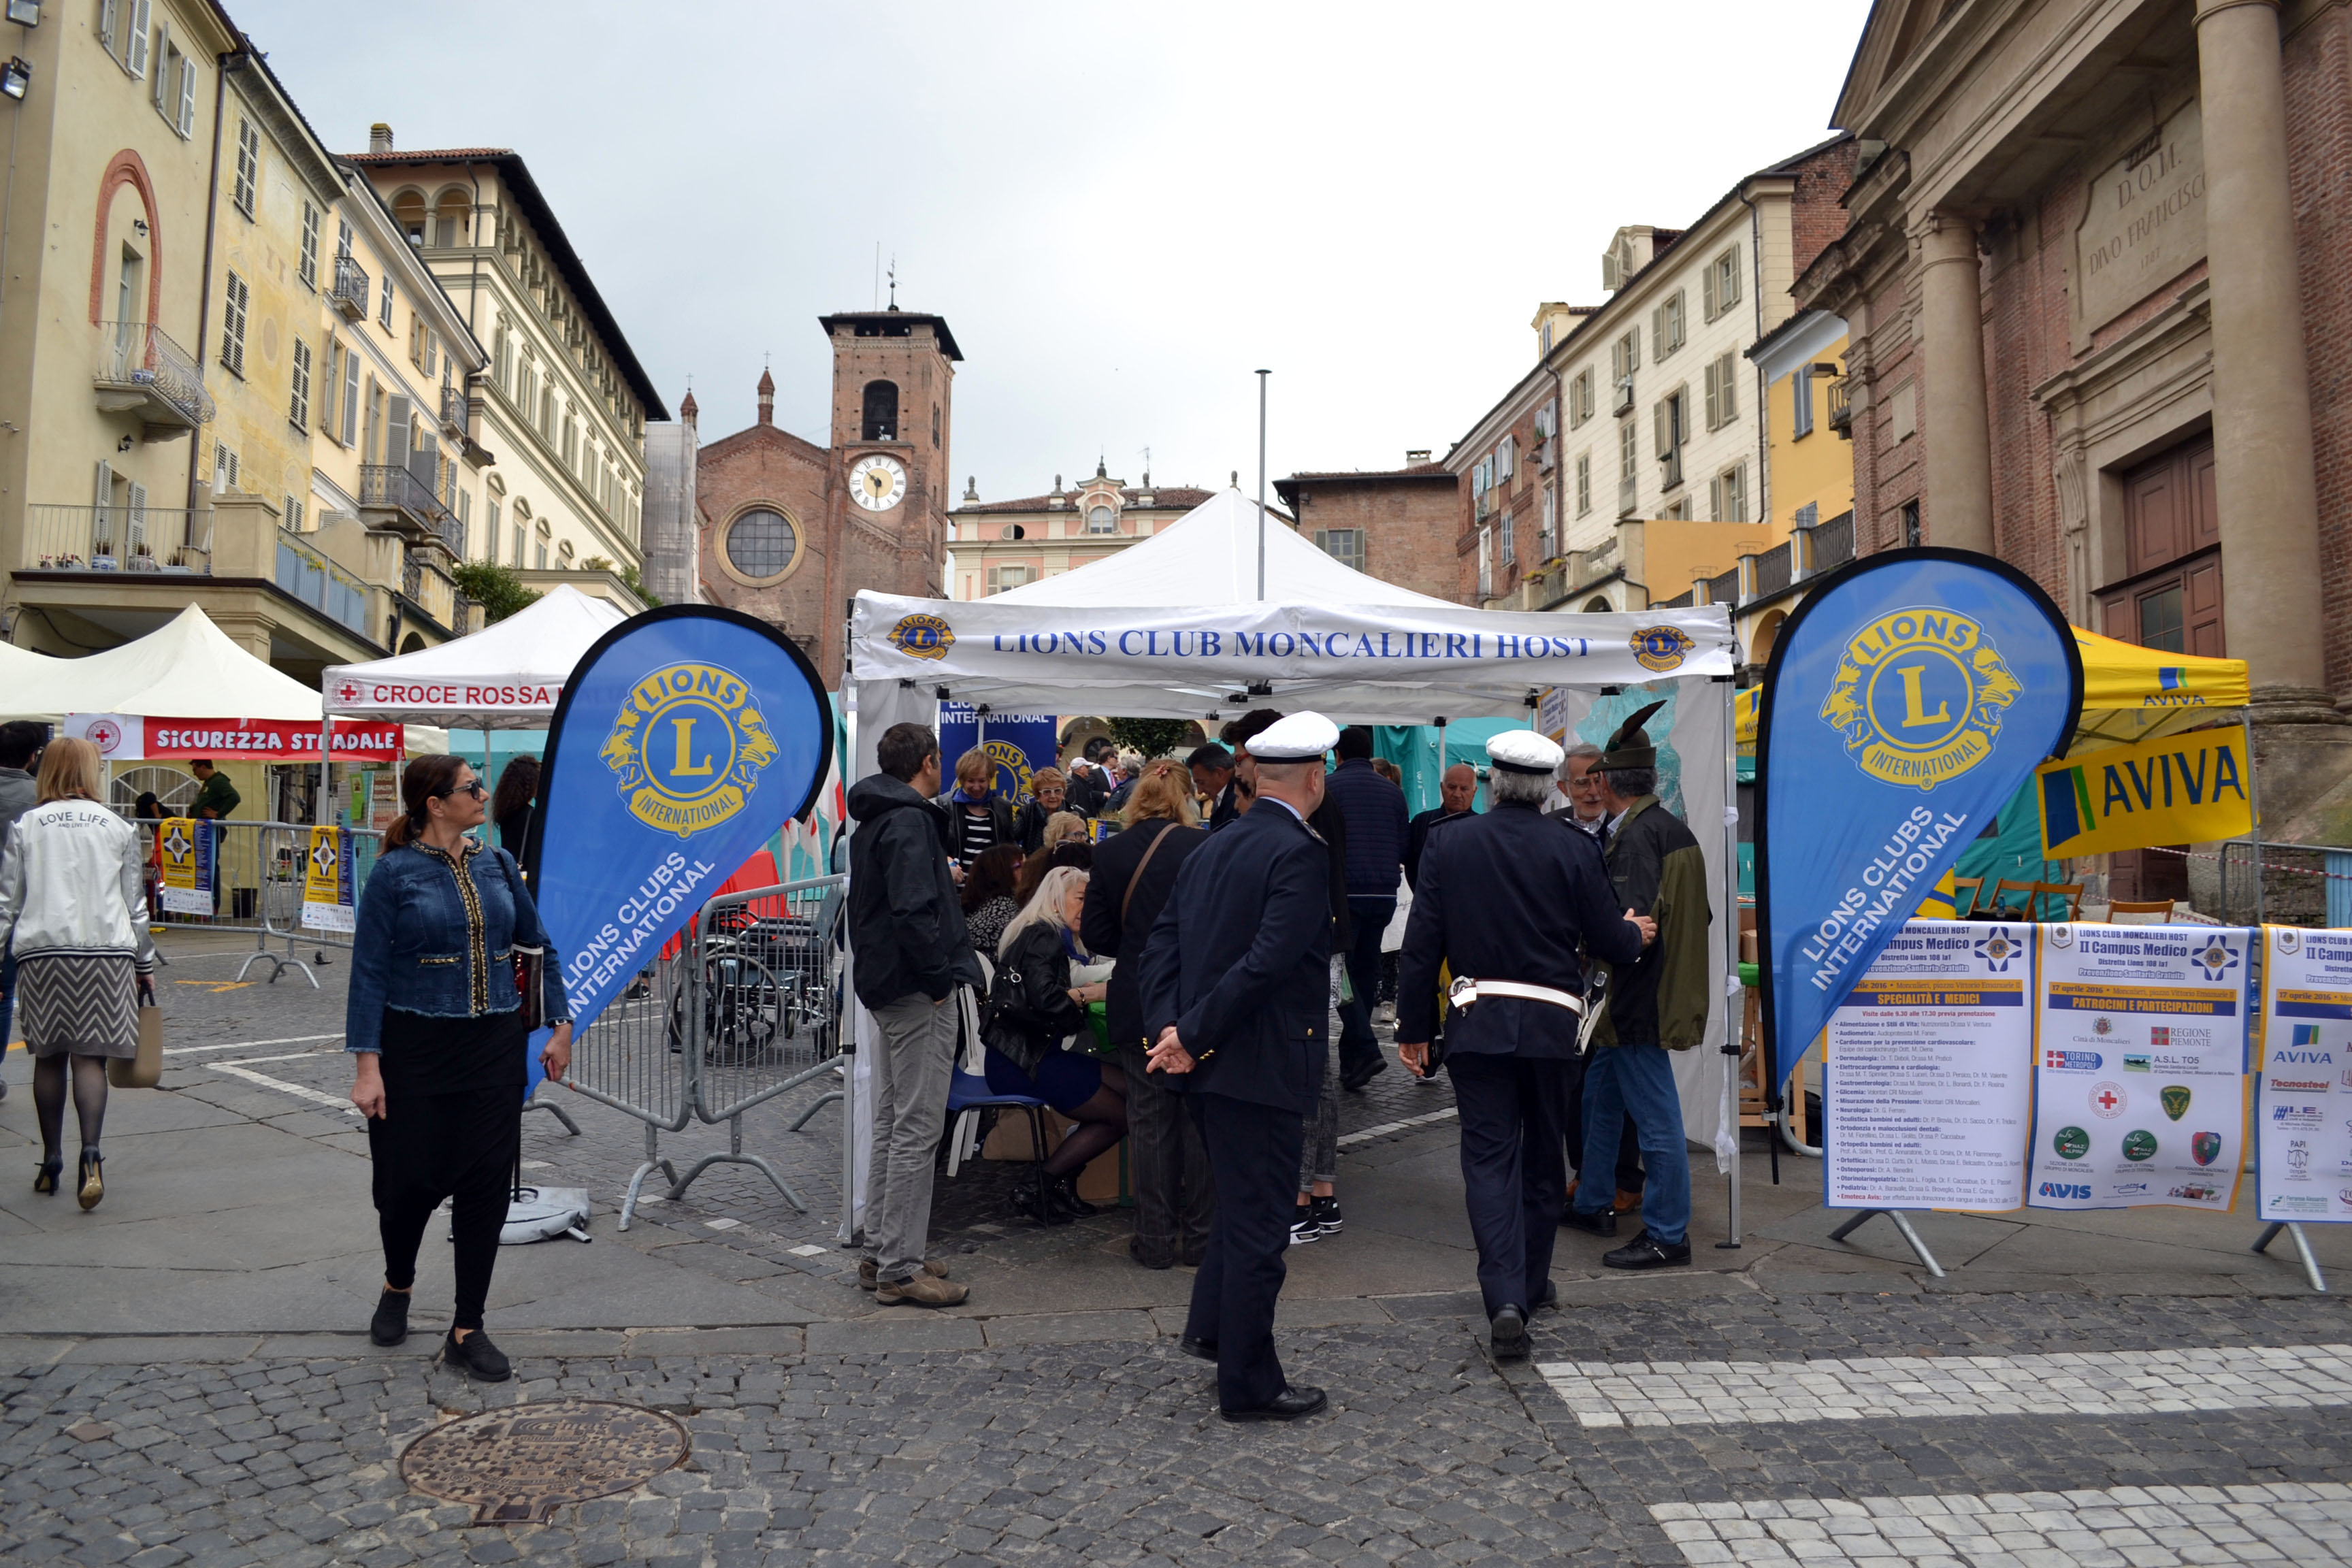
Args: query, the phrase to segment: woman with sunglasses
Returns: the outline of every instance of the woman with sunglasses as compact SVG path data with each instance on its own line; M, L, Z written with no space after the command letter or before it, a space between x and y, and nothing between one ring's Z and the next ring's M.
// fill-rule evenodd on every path
M544 948L547 1021L556 1026L541 1058L550 1079L561 1080L570 1063L572 1032L558 960L513 859L471 833L485 821L487 790L463 759L438 754L410 762L402 783L405 815L393 823L358 905L345 1046L356 1058L352 1100L368 1119L373 1194L385 1258L385 1283L370 1328L374 1343L389 1347L404 1341L417 1254L429 1218L444 1200L454 1198L455 1308L441 1357L485 1381L504 1381L511 1366L483 1332L484 1306L509 1202L509 1184L518 1153L528 1043L515 977L513 946Z

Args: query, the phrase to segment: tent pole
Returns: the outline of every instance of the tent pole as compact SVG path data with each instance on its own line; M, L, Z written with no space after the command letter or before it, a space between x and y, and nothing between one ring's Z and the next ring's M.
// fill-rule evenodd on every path
M330 815L332 716L322 711L320 736L320 768L319 794L314 813L314 824L324 826L331 820Z
M1265 500L1267 380L1271 371L1261 369L1256 372L1260 384L1260 429L1257 500L1257 574L1256 598L1262 602L1265 599L1265 549L1266 529Z
M1738 1079L1744 1007L1733 1007L1738 989L1727 984L1723 999L1725 1030L1722 1055L1724 1087L1718 1103L1717 1140L1721 1139L1725 1106L1729 1108L1732 1147L1728 1174L1728 1237L1718 1247L1732 1250L1741 1247L1742 1202ZM1724 681L1725 752L1724 871L1728 913L1725 925L1727 949L1727 975L1735 982L1738 973L1740 938L1737 844L1737 682L1727 678Z
M2250 812L2252 821L2251 833L2254 898L2254 922L2258 925L2265 923L2266 916L2263 867L2261 859L2263 841L2256 762L2252 737L2250 710L2242 710L2242 733L2246 754L2245 766ZM2228 919L2228 908L2225 900L2223 919Z

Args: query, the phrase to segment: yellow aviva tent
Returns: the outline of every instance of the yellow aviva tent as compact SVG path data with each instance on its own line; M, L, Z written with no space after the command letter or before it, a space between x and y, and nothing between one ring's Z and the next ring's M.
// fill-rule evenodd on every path
M2146 648L2074 628L2085 674L2083 710L2069 753L2097 750L2177 732L2217 721L2247 706L2250 699L2247 666L2243 660L2200 657ZM1737 694L1736 739L1750 754L1757 742L1762 688L1759 684Z

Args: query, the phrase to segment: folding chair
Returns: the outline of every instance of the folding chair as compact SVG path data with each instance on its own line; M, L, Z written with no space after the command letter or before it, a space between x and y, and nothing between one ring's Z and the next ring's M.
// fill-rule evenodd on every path
M2172 900L2116 900L2109 905L2109 922L2122 924L2170 924L2176 909Z
M2012 880L2004 879L1997 880L1994 896L1995 911L2007 908L2002 895L2014 891L2027 894L2021 913L2009 917L2032 921L2041 919L2037 900L2042 897L2055 897L2064 901L2064 921L2073 922L2078 920L2083 887L2081 883L2060 883L2033 880Z
M1955 919L1961 921L1970 920L1980 900L1985 878L1979 877L1957 877L1953 878Z
M947 1173L951 1180L959 1171L964 1151L971 1138L979 1111L989 1109L1020 1110L1028 1115L1032 1135L1034 1168L1037 1192L1036 1215L1041 1226L1049 1225L1045 1165L1047 1151L1044 1135L1044 1101L1031 1097L998 1094L990 1089L984 1077L954 1068L947 1107L952 1131Z

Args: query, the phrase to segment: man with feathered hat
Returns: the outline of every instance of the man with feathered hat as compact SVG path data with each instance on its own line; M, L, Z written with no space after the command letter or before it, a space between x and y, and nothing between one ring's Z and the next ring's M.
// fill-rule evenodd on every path
M1641 1232L1601 1259L1609 1268L1644 1269L1689 1264L1690 1176L1680 1104L1669 1052L1695 1047L1704 1040L1709 1003L1707 940L1712 910L1702 850L1689 827L1665 809L1656 795L1656 749L1644 727L1664 701L1637 710L1612 733L1596 767L1612 820L1605 857L1617 905L1654 920L1657 937L1633 963L1614 965L1584 1081L1582 1173L1608 1173L1615 1167L1623 1121L1633 1118L1645 1168ZM1565 1225L1599 1236L1616 1235L1609 1181L1582 1181Z

